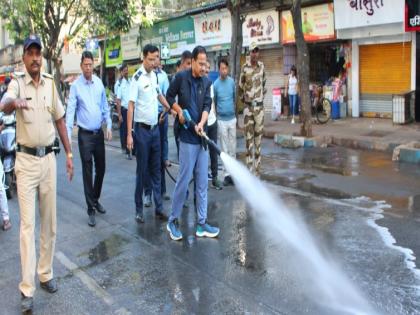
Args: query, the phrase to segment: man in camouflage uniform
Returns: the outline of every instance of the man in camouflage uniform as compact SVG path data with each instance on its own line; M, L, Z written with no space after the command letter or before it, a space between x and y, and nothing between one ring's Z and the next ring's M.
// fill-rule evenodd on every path
M239 84L240 94L245 105L244 112L244 120L246 144L246 161L248 169L252 171L254 163L254 170L256 175L260 176L261 152L261 141L263 133L264 115L264 111L263 102L266 91L265 86L266 80L264 64L260 61L258 61L259 53L259 48L256 43L252 43L249 47L250 55L249 61L244 64L241 70ZM255 144L255 152L253 149Z

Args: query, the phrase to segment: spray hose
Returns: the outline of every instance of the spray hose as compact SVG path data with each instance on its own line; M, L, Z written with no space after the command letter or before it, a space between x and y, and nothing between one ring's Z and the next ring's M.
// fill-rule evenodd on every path
M199 132L199 136L203 138L208 145L214 149L219 156L221 156L220 155L222 151L221 150L214 141L210 139L204 131ZM196 124L192 119L187 109L184 109L183 111L183 115L185 119L184 128L188 129L189 125L190 126L194 128L196 125Z

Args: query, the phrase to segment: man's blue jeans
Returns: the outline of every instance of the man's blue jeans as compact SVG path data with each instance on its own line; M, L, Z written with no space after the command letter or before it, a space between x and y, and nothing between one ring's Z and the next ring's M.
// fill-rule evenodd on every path
M189 182L194 174L196 187L195 191L198 222L200 224L204 224L207 219L207 200L208 178L208 161L209 155L207 151L203 149L201 145L197 144L191 144L180 141L179 158L179 172L177 178L177 180L173 194L171 212L169 219L170 222L180 217L184 203L186 199Z

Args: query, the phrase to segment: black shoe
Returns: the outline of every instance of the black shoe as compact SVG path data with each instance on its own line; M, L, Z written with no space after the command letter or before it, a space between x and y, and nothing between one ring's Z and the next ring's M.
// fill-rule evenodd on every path
M33 297L28 297L21 293L21 308L22 314L24 314L31 313L33 309Z
M168 220L168 216L164 213L160 211L155 211L155 214L156 218L160 219L158 220L166 221Z
M130 153L126 155L126 159L128 160L132 160L133 159L131 154Z
M150 195L145 195L144 200L144 206L147 207L151 207L152 204L151 197Z
M169 200L172 198L167 194L166 193L163 195L163 199L165 200Z
M102 214L105 214L106 212L106 211L103 207L98 201L94 207L94 209L98 212Z
M143 215L139 214L136 214L136 215L135 219L137 223L144 223L144 220Z
M46 291L50 293L55 293L58 289L57 283L55 279L53 277L51 280L44 282L40 282L40 287Z
M94 227L96 225L96 221L94 213L93 215L89 215L88 221L88 225L92 227Z

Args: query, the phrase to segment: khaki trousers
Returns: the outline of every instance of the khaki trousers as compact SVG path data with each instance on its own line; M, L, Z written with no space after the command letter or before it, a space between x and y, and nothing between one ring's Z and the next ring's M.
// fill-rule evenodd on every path
M20 247L22 274L22 280L19 286L20 291L26 296L33 296L35 289L35 271L36 267L35 236L34 230L35 224L36 195L38 194L39 203L40 225L40 246L39 261L37 271L40 282L46 282L53 278L53 272L52 267L56 236L56 159L53 152L43 157L37 157L25 153L17 152L15 171L16 173L18 197L20 212Z

